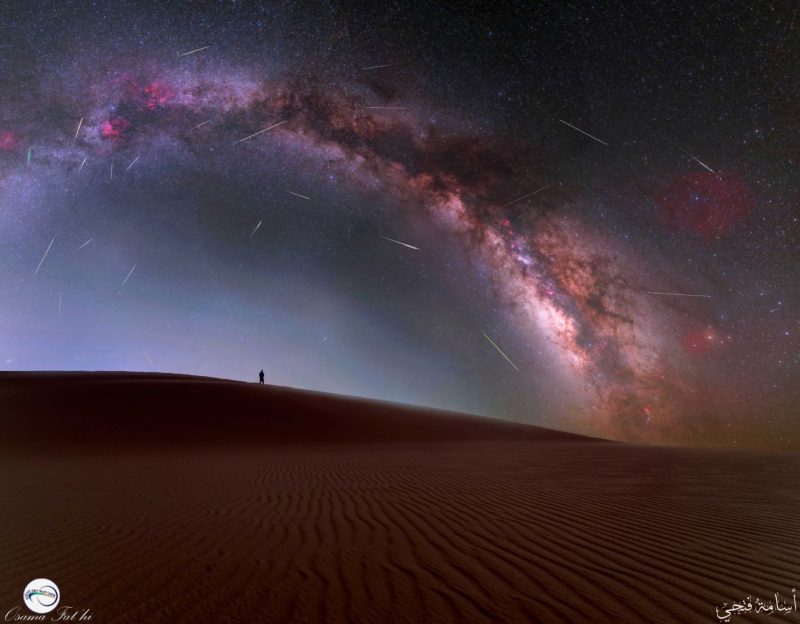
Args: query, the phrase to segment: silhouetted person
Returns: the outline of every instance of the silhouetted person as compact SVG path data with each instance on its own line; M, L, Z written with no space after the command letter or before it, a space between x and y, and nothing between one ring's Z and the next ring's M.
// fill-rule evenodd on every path
M264 383L264 372L262 369L259 374L259 382L262 386Z

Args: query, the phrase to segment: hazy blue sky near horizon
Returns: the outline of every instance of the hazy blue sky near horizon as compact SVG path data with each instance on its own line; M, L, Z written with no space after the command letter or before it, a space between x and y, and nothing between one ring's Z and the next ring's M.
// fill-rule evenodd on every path
M156 3L6 2L0 10L0 367L7 370L158 370L254 380L262 367L271 383L468 411L614 438L669 443L800 447L800 250L797 96L800 79L799 20L795 3L704 3L695 7L666 3L392 3L379 7L346 3Z

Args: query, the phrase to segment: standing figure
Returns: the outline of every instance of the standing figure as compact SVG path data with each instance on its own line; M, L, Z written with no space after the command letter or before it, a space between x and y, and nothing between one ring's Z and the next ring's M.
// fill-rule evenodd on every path
M259 374L259 381L260 385L263 385L264 383L264 372L262 369Z

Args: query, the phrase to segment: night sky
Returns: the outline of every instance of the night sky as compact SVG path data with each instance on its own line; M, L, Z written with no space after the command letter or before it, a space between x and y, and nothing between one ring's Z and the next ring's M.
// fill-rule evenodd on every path
M800 176L800 11L796 2L610 3L363 3L160 3L4 2L0 17L0 365L5 370L159 370L255 381L261 367L270 383L461 410L617 439L655 443L800 448Z

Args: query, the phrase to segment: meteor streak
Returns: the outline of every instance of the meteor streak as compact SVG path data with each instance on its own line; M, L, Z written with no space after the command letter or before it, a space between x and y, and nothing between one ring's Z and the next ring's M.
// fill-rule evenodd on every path
M48 246L37 267L33 275L35 277L38 273L53 244L55 239L56 238L53 238Z
M609 144L590 134L563 120L559 120L562 124L566 125L583 134L604 145L608 146Z
M199 48L186 52L178 54L178 57L181 57L199 52L209 48L211 46L210 45Z
M510 359L486 333L482 332L483 335L492 345L503 357L518 373L520 371L517 367Z
M74 136L73 140L73 144L74 144L78 137L81 127L82 127L83 117L81 117Z
M142 351L142 353L144 357L148 362L153 369L155 369L155 367L152 361L146 352Z
M401 245L414 250L420 250L419 248L403 242L383 236L379 237L383 239L392 242L396 244Z
M265 132L283 124L289 120L284 120L257 132L235 142L237 144L248 140Z
M664 137L666 141L694 160L703 167L707 170L712 173L716 173L715 171L692 154L666 137Z
M125 171L128 172L126 171L130 170L133 165L137 162L140 157L140 155L137 155L131 162L127 167Z
M291 191L287 190L287 192L298 197L308 200L310 200L310 197L305 196Z
M90 243L93 241L93 237L89 239L79 247L77 251L79 251L85 247Z
M251 233L249 237L250 238L252 238L261 225L262 223L261 219Z
M120 288L120 292L128 280L130 278L136 267L135 263L123 281Z
M711 298L711 295L699 294L674 293L670 292L666 292L646 291L647 294L670 296L696 297L703 298Z
M391 64L384 64L380 65L377 65L360 68L363 70L369 70L374 69L383 68L391 66Z
M532 196L546 189L551 187L553 185L547 185L535 191L504 204L500 207L506 207Z

